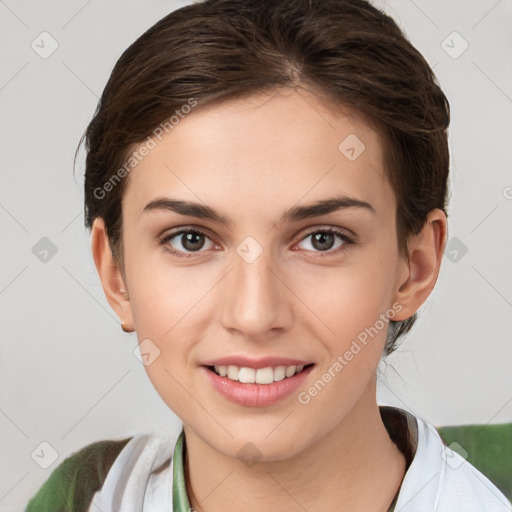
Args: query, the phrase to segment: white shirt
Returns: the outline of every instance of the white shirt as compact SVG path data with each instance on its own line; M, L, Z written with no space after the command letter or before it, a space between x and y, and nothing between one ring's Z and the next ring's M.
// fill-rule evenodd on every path
M416 420L417 432L417 443L415 455L404 477L394 512L512 512L512 505L495 485L462 457L444 444L435 427L417 417L410 415ZM112 465L101 490L95 493L88 512L155 512L172 511L173 469L173 453L179 434L146 433L134 436L126 445Z

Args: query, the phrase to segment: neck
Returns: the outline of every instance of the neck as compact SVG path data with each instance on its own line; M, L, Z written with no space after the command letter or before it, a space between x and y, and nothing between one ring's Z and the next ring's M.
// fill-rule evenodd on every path
M185 477L191 507L200 512L231 512L243 510L249 512L265 510L306 510L314 512L365 510L379 512L387 511L401 483L405 470L405 458L390 438L382 421L375 397L374 387L370 387L343 420L323 438L295 456L279 461L260 461L250 468L244 467L238 460L218 452L204 442L185 427L186 444Z

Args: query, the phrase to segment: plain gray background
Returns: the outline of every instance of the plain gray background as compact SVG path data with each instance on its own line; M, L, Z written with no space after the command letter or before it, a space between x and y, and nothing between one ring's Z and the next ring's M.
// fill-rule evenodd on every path
M73 175L73 158L77 143L92 115L112 67L124 49L165 14L190 2L114 0L22 1L0 0L0 74L1 264L0 287L2 351L0 365L0 448L2 468L0 483L0 507L4 512L21 510L51 472L68 455L93 441L126 437L142 431L179 429L181 424L156 393L133 352L137 345L136 334L124 335L103 294L90 253L89 234L83 227L83 151ZM512 228L512 60L512 1L381 0L375 3L394 17L434 69L451 104L452 120L450 131L451 164L448 248L436 289L420 312L419 320L398 351L382 367L379 395L382 402L398 405L435 424L512 422L512 272ZM55 44L59 45L51 55L41 55Z

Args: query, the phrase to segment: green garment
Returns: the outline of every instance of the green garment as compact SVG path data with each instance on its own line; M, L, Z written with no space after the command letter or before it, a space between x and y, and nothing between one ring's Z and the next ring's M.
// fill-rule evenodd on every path
M121 451L131 438L113 441L112 440L95 442L74 453L62 462L58 467L54 469L50 476L27 505L25 512L86 512L95 492L100 489L112 464Z
M182 431L177 441L174 452L173 459L173 512L189 512L191 508L188 499L185 480L184 467L184 451L183 446L184 436L184 432Z

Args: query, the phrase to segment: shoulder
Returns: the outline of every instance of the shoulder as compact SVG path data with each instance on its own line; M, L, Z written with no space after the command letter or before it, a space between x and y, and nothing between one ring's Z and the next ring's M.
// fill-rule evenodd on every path
M443 440L451 449L460 454L463 458L487 477L512 501L512 422L497 424L477 424L436 427Z
M122 450L133 438L130 437L118 440L103 440L92 443L74 452L57 466L27 505L25 512L65 512L69 511L78 512L86 510L93 493L100 488L114 462Z
M155 510L172 510L172 494L168 490L173 488L173 473L174 451L178 444L180 432L171 433L165 432L152 432L133 436L119 454L110 469L101 489L97 490L91 498L91 510L100 510L104 512L118 511Z
M512 511L512 503L503 493L507 492L510 498L510 486L512 482L512 460L509 453L512 439L505 443L502 434L506 431L511 432L509 427L504 425L467 425L469 426L447 427L435 429L435 433L441 441L443 448L442 467L444 471L444 478L443 487L448 503L463 496L474 506L471 510L482 511ZM501 447L502 454L496 453L496 440Z
M419 512L423 511L450 512L507 512L512 511L512 505L502 492L482 473L444 442L438 431L434 426L415 416L417 432L417 444L413 460L404 478L397 503L396 510Z
M440 510L459 510L482 512L507 512L512 511L512 505L502 492L482 473L466 460L450 448L446 446L446 462L439 496ZM455 509L455 505L460 508Z

